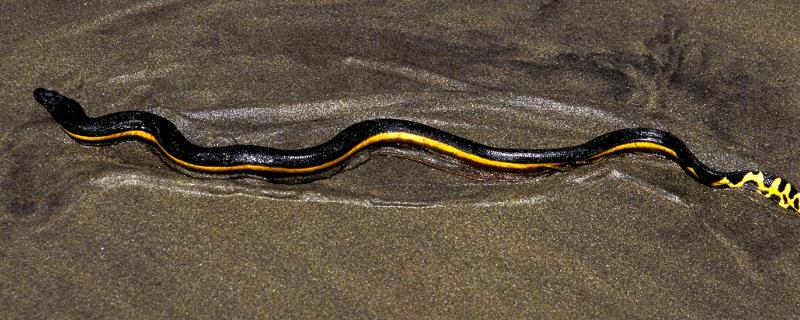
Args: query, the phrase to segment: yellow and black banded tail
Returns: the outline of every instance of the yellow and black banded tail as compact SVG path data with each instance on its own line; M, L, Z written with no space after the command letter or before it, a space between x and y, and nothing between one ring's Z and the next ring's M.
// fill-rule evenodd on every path
M774 177L769 174L758 171L750 171L746 172L741 172L727 175L718 181L713 182L709 185L716 188L736 188L747 187L751 188L757 193L767 198L771 198L777 201L782 208L793 210L800 214L800 194L794 186L785 180L779 177Z
M746 187L778 202L780 206L800 213L800 195L789 183L782 179L757 171L747 171L728 173L715 171L702 163L679 138L666 131L646 128L627 128L606 133L580 145L550 149L512 149L487 146L417 122L395 119L377 119L358 122L346 128L325 143L312 147L290 150L248 145L233 145L221 147L205 147L190 143L171 121L152 113L137 111L118 112L95 118L88 117L79 103L54 91L36 88L34 95L36 101L42 104L68 135L77 141L88 144L104 144L130 139L143 140L153 145L172 162L190 170L215 174L248 174L261 176L276 182L304 182L329 176L345 165L357 152L370 148L391 145L417 146L456 158L468 164L489 170L517 172L529 172L539 170L553 170L590 163L615 154L632 152L658 154L675 162L695 181L714 188L733 188Z

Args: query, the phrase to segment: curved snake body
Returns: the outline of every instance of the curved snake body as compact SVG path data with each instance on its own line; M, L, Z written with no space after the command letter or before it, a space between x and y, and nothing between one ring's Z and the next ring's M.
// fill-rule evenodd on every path
M378 119L359 122L349 126L327 142L313 147L290 150L248 145L233 145L221 147L204 147L189 142L171 121L154 114L140 111L118 112L95 118L88 117L79 103L54 91L35 89L34 94L36 101L42 104L68 135L79 142L91 144L106 144L128 139L144 140L154 145L170 160L190 170L211 173L253 174L267 177L308 176L335 169L348 161L353 155L367 148L389 145L413 145L451 156L478 167L493 170L520 172L554 169L589 163L604 157L625 152L642 152L662 155L678 164L693 180L713 188L729 188L748 187L765 196L777 200L781 207L800 212L800 195L794 187L785 180L760 171L718 172L703 164L679 138L666 131L644 128L631 128L609 132L580 145L550 149L519 149L499 148L481 144L417 122L394 119Z

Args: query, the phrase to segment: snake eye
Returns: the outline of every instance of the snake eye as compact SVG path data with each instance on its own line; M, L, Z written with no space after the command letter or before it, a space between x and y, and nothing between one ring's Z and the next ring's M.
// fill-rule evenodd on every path
M40 88L34 89L34 97L38 103L42 104L46 109L50 112L54 111L57 106L63 101L63 96L57 92L44 89Z

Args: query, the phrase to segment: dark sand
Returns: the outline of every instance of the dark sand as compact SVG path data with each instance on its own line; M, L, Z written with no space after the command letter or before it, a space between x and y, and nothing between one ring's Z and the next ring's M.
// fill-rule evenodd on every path
M36 86L52 88L81 101L91 115L138 108L170 117L195 142L211 145L243 143L293 148L317 144L352 122L379 117L413 119L489 144L512 147L552 147L578 143L609 130L633 126L655 127L678 133L708 164L721 169L760 168L798 182L800 17L795 1L730 1L708 6L696 1L616 1L431 4L377 5L343 2L264 4L253 2L102 1L4 1L0 6L0 97L5 115L0 118L0 184L0 318L451 318L592 317L737 318L797 316L800 296L800 218L746 190L713 191L688 179L673 163L654 157L621 157L567 172L515 182L471 180L393 156L373 154L370 161L333 178L304 185L274 185L262 181L197 179L169 169L149 147L137 142L102 148L82 147L71 141L30 96Z

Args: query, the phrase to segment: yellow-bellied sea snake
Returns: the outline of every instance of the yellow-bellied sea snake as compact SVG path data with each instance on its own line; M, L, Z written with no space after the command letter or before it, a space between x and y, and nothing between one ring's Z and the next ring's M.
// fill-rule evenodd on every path
M289 150L249 145L233 145L221 147L202 147L189 142L171 121L154 114L140 111L125 111L94 118L88 117L79 103L54 91L35 89L34 94L36 101L42 104L68 135L81 143L104 144L129 139L144 140L154 145L170 160L187 169L209 173L234 173L251 174L269 177L300 177L316 174L342 166L355 154L365 148L391 144L412 145L439 152L485 169L522 172L551 169L587 163L607 156L624 152L642 152L662 155L675 162L694 180L712 188L737 188L746 186L767 197L776 200L780 206L800 213L800 193L784 179L759 171L718 172L701 163L682 141L669 132L655 129L631 128L609 132L580 145L551 149L510 149L487 146L417 122L394 119L378 119L359 122L348 127L327 142L313 147Z

